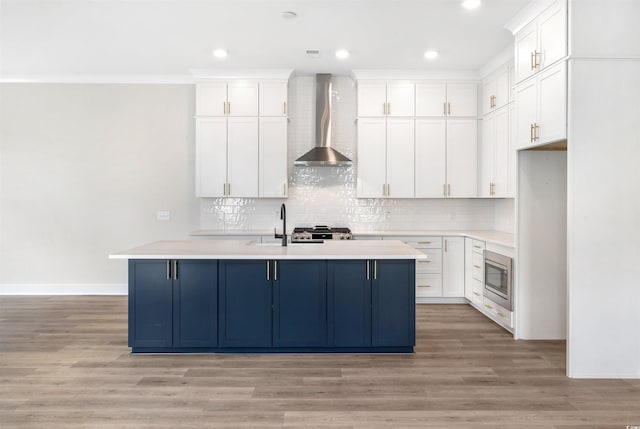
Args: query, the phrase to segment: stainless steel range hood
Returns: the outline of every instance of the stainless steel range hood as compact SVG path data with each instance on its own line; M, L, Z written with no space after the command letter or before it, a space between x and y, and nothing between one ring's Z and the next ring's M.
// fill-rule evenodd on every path
M352 161L331 147L331 74L316 74L316 131L315 129L316 146L293 162L295 166L348 166L352 165Z

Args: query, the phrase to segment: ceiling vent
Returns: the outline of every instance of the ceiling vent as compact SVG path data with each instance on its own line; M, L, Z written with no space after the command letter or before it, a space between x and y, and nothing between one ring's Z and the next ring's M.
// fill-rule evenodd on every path
M309 57L313 58L317 58L320 56L320 52L319 50L309 49L311 50L306 50L306 55Z

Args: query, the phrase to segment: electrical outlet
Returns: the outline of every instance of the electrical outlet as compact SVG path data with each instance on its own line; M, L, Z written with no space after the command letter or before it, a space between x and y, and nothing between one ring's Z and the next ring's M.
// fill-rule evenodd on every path
M160 221L170 221L171 219L171 215L170 211L157 211L157 220Z

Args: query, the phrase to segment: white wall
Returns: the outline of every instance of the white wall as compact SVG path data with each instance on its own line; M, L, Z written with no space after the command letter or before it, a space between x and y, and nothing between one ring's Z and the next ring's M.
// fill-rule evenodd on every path
M198 201L194 196L194 150L193 141L194 85L95 85L73 84L2 84L0 102L0 293L125 293L126 262L107 259L108 253L159 239L186 238L188 231L199 227ZM157 222L156 210L171 210L171 222Z
M355 198L356 186L356 93L355 82L348 76L333 76L333 146L354 161L354 167L293 167L293 161L313 147L315 136L315 76L299 76L290 80L289 101L291 120L289 127L289 198L272 200L235 198L202 199L201 228L227 230L282 228L278 210L281 203L286 201L288 226L324 224L336 226L347 226L359 231L401 229L448 229L452 230L471 229L493 229L495 224L494 201L479 199L360 199ZM501 224L510 222L501 218Z
M638 188L640 181L640 35L636 21L640 14L640 2L633 0L582 0L570 2L570 38L573 54L580 56L569 60L568 171L568 273L569 278L568 339L568 376L575 377L606 378L640 377L640 214L640 200Z

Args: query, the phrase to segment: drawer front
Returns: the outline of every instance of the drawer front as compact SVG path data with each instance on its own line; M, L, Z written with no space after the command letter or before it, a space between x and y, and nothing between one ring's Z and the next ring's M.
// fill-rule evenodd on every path
M480 280L472 279L472 301L478 305L482 305L483 301L483 284Z
M472 277L480 282L484 283L484 259L483 255L474 252L472 255L472 264L471 268L472 272Z
M442 251L439 249L419 249L427 256L427 260L416 260L416 272L421 273L438 274L442 272Z
M484 251L486 247L486 243L483 241L477 240L473 239L475 240L472 240L472 248L474 253L478 253L483 254Z
M416 279L416 297L442 297L442 279L441 275L437 274L417 274Z
M417 249L438 249L442 248L442 237L406 237L405 236L406 240L402 240L408 245Z
M483 299L482 307L483 311L487 312L500 321L506 325L512 328L513 326L513 321L512 312L504 308L485 297Z

